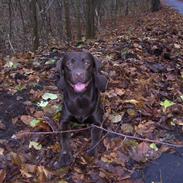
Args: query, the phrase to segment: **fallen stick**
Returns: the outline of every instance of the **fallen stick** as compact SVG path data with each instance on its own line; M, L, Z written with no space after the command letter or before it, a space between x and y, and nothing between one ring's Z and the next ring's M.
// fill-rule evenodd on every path
M156 140L153 140L145 138L138 137L130 135L126 135L122 133L117 132L110 130L107 129L100 126L94 125L92 125L89 127L76 129L63 131L44 132L21 132L16 134L15 137L15 138L19 139L25 136L38 135L50 135L54 134L71 133L78 132L87 130L92 128L93 127L100 129L108 133L112 134L125 138L129 139L138 140L142 141L147 142L158 144L164 145L172 147L177 147L175 148L183 147L183 145L172 144L170 143L160 141ZM99 144L98 142L97 145Z
M34 136L41 135L47 135L58 134L67 133L71 133L83 131L90 129L91 129L91 125L90 127L75 129L71 130L59 131L42 132L29 132L31 131L25 132L20 132L16 134L14 138L15 138L19 139L24 137L25 136L29 136L36 135Z
M91 125L94 127L100 129L109 133L117 135L125 138L137 140L148 142L158 144L169 146L178 148L179 147L183 147L183 145L178 145L165 142L163 142L156 140L147 139L139 137L132 136L130 135L126 135L121 133L115 132L111 130L106 129L102 127L95 125Z

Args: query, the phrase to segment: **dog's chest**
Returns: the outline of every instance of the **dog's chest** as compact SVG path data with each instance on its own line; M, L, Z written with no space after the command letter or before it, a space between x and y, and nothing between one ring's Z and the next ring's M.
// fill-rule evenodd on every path
M72 98L73 99L69 101L67 106L72 115L79 120L83 120L92 114L93 111L95 107L95 102L96 104L95 100L91 100L90 98L83 96L80 97Z

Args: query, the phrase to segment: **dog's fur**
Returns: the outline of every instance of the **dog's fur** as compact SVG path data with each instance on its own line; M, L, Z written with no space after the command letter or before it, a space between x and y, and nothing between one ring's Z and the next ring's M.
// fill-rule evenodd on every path
M56 67L59 75L59 79L57 83L58 88L63 91L64 97L64 104L60 123L62 131L68 130L70 120L76 120L79 122L86 123L84 122L100 125L103 120L103 110L102 106L100 102L100 97L99 92L104 92L106 88L107 84L107 80L105 76L100 73L101 67L101 62L98 60L88 52L69 52L64 54L63 58L58 62ZM61 155L59 163L59 167L66 166L70 164L72 160L72 156L69 139L69 134L64 132L61 136L61 144L62 148ZM91 131L91 146L88 152L90 155L94 155L96 152L96 148L94 148L100 137L101 131L94 127Z

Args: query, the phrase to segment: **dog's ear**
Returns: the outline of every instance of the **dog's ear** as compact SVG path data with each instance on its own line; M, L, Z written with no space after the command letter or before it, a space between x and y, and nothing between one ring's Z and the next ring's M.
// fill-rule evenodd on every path
M62 58L58 60L56 64L56 77L57 79L56 84L59 89L62 90L64 89L65 82L64 77L63 63L63 59L64 57L65 56L61 57Z
M94 72L95 84L99 91L104 92L107 88L108 81L107 80L106 76L102 75L101 72L102 65L101 61L100 61L95 57L93 55L94 60L95 74Z

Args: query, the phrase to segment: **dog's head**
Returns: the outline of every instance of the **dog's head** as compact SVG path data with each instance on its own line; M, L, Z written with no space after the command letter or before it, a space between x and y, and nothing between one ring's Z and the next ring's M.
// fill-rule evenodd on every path
M62 89L64 89L66 83L71 87L72 87L75 92L80 93L86 91L86 90L90 83L94 81L96 88L100 91L104 92L106 88L107 84L107 80L105 76L100 73L101 66L101 62L96 58L89 53L87 52L69 52L64 54L63 58L59 61L57 63L57 71L59 74L60 79L58 83L58 87Z

